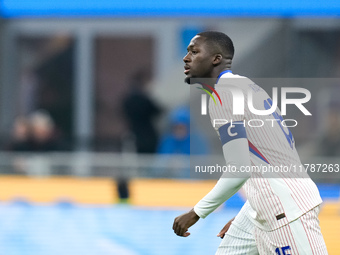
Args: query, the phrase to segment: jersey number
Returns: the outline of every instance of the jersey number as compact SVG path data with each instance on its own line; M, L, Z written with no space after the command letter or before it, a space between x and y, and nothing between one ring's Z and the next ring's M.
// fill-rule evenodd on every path
M290 250L291 252L291 250L290 246L284 246L286 247L277 248L275 249L275 253L278 255L291 255Z

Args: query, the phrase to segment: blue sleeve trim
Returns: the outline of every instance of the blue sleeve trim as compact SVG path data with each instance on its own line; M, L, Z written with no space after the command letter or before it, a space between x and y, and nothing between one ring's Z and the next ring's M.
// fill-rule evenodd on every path
M247 138L246 130L244 126L244 122L240 121L236 121L238 122L228 123L220 127L219 130L220 137L222 144L222 146L227 143L233 140L243 138Z

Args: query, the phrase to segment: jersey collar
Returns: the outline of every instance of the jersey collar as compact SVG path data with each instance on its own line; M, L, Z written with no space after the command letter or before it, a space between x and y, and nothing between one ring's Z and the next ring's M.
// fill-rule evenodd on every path
M216 84L217 84L222 75L226 74L227 73L232 73L232 71L230 70L224 70L226 71L222 71L217 78Z

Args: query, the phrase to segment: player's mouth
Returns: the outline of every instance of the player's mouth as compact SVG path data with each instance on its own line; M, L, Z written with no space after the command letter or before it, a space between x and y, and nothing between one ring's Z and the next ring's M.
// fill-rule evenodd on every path
M188 74L190 71L190 67L186 65L184 67L185 71L184 69L184 74Z

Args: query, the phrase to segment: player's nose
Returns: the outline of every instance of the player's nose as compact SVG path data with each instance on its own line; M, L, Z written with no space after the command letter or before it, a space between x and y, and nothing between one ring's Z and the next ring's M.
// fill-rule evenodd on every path
M190 62L191 58L190 60L189 53L187 53L183 58L183 60L186 64L186 62Z

